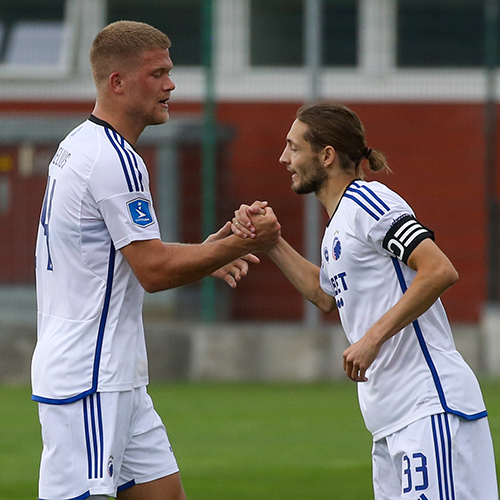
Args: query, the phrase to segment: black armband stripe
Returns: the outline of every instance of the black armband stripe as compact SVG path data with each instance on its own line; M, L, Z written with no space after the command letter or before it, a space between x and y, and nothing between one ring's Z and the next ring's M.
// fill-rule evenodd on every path
M384 238L382 246L396 257L406 264L413 250L417 247L419 243L425 239L430 238L434 240L434 232L424 226L411 215L406 215L397 220L391 227Z

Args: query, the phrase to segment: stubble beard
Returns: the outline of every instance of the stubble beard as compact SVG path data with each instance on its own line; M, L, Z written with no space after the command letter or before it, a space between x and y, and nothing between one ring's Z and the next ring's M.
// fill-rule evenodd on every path
M316 193L322 188L325 183L327 179L327 174L326 172L318 161L311 165L311 173L309 177L297 185L292 185L292 189L294 193L299 194L308 194L313 192Z

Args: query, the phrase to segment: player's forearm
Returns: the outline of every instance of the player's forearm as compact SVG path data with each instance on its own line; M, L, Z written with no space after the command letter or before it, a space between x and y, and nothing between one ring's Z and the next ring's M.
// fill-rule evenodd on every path
M164 262L160 265L162 277L154 287L157 291L174 288L198 281L210 275L230 262L247 254L254 250L250 244L234 236L230 236L222 240L196 245L165 244L166 253Z
M159 240L153 240L145 242L134 242L121 250L131 266L137 278L145 290L151 293L174 288L195 282L209 275L226 264L250 252L252 245L251 240L243 240L234 236L229 237L213 242L193 245L172 243L164 243Z
M334 299L325 293L321 288L319 284L319 267L310 262L302 256L281 237L272 249L267 252L268 255L292 284L304 297L315 305L321 310L326 313L332 312L336 307Z

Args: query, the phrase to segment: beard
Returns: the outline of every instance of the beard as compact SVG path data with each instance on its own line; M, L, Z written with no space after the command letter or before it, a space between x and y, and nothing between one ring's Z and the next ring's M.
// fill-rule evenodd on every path
M307 177L303 179L300 183L296 185L292 185L292 190L297 194L308 194L313 192L316 193L322 188L326 181L328 176L327 173L319 161L320 160L316 160L312 162L309 168L310 172L308 173Z

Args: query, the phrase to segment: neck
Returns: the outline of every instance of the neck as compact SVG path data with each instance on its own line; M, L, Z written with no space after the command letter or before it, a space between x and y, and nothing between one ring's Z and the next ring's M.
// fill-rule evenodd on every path
M124 138L133 146L135 146L138 139L145 127L141 126L138 122L129 118L129 116L116 110L120 108L113 109L113 106L104 106L97 101L92 114L96 117L108 123Z
M325 184L316 194L316 196L323 205L327 211L329 217L330 219L336 210L345 191L349 184L359 178L352 174L346 174L341 172L336 175L330 176Z

